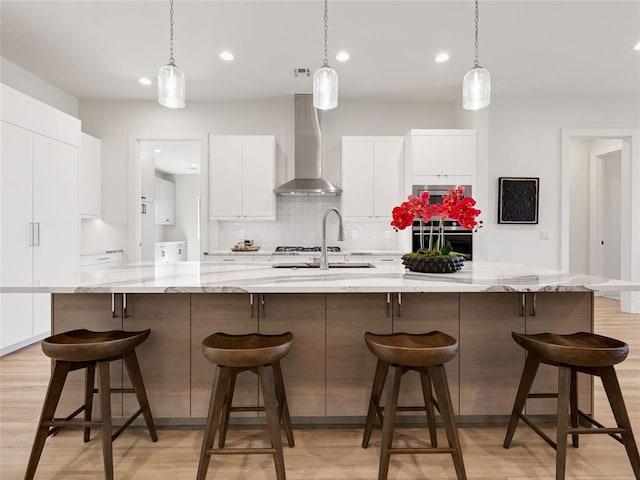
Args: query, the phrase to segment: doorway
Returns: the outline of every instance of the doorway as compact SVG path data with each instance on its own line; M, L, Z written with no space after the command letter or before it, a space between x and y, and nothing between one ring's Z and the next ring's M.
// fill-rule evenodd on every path
M130 206L129 243L129 262L169 263L201 260L201 249L208 244L208 228L202 228L207 217L206 207L207 203L207 160L208 145L206 135L194 134L130 134L130 175L129 202Z

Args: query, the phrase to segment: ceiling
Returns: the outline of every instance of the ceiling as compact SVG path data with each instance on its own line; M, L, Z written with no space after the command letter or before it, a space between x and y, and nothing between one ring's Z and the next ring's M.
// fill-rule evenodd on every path
M492 95L599 95L638 94L640 82L640 52L630 48L640 40L640 1L480 1L480 64L492 72ZM1 55L80 99L120 99L155 100L155 85L146 87L136 82L141 75L155 79L158 68L168 62L169 1L1 1ZM329 63L339 72L340 98L392 100L454 100L460 95L462 76L473 66L473 0L423 1L329 1ZM201 1L175 0L175 61L187 77L187 101L253 99L311 92L311 78L294 78L293 68L308 67L312 72L322 64L323 44L323 8L321 0L273 1ZM352 57L346 64L335 61L335 54L345 48ZM230 50L236 56L233 62L223 62L217 55L223 50ZM433 59L441 51L449 52L451 59L441 65Z
M196 175L200 173L200 166L201 146L199 141L179 140L171 141L144 141L140 142L140 151L151 155L154 159L155 169L168 174L181 175Z

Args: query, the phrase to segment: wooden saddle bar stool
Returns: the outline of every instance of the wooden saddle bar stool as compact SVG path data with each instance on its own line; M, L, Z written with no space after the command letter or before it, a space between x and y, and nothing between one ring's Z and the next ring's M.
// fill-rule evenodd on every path
M218 332L206 337L202 343L203 353L207 359L218 366L217 380L212 387L207 423L203 440L197 475L197 480L205 480L211 455L238 454L273 454L277 480L285 480L285 473L280 428L280 420L282 420L289 447L294 447L294 441L280 361L290 350L294 336L289 332L277 335L256 334L232 335ZM272 448L224 448L230 413L236 411L265 411ZM245 371L250 371L259 376L265 407L233 407L232 402L237 374ZM219 440L219 448L213 448L218 425L220 429Z
M102 426L102 443L105 479L110 480L114 478L113 469L112 442L142 413L153 443L159 439L149 405L135 350L150 335L150 330L131 332L118 330L101 332L80 329L57 334L44 339L41 344L44 353L53 360L53 371L49 384L24 480L33 480L46 438L64 427L84 427L84 442L89 442L91 426ZM68 373L86 367L85 403L64 419L54 417ZM136 393L140 407L114 434L112 430L111 408L111 392ZM122 358L127 369L133 388L125 388L111 389L109 363ZM93 393L100 393L101 420L92 420ZM96 366L98 370L98 390L94 389ZM74 420L74 417L84 411L84 420Z
M614 366L626 359L629 349L627 344L619 340L591 333L582 332L566 335L547 333L528 335L512 332L513 339L528 352L525 364L503 446L509 448L520 418L556 450L556 480L561 480L565 478L567 435L571 435L573 448L579 446L578 434L608 434L624 445L636 479L640 480L640 459ZM578 404L577 376L579 372L600 377L617 424L617 428L607 428L579 409ZM557 425L557 437L555 442L541 430L529 417L522 413L528 398L558 398ZM529 393L540 363L558 366L558 393ZM579 427L579 417L596 427Z
M428 333L420 334L397 333L382 335L365 332L365 341L369 349L378 359L370 400L362 447L367 448L376 415L382 420L383 432L378 480L383 480L387 478L391 454L424 454L442 453L451 454L458 480L466 480L466 476L444 364L454 358L459 348L458 342L452 337L436 330ZM392 445L396 414L400 410L426 410L431 443L431 447L412 447L394 448ZM402 376L410 370L417 371L420 375L425 407L397 407ZM449 447L437 447L434 405L441 414ZM392 387L388 389L384 408L379 405L388 370L391 369ZM437 399L432 396L432 383Z

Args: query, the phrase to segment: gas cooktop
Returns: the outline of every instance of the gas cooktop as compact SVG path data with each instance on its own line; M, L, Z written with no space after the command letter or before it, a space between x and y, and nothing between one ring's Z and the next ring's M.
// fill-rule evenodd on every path
M308 247L296 246L277 246L274 253L293 253L316 252L320 252L322 247L318 246ZM341 251L340 247L336 246L328 246L327 249L328 252L339 252Z

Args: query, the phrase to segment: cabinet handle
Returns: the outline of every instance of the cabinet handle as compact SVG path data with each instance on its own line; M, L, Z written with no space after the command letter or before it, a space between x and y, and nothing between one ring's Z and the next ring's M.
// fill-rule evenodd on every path
M116 312L115 305L115 295L113 292L111 295L111 304L112 318L117 318L118 316Z
M530 316L536 316L536 293L532 293L531 298L531 309Z
M40 246L40 222L35 222L35 246Z
M129 318L130 316L127 311L127 294L125 293L123 293L123 306L124 318Z
M519 309L519 311L518 315L524 318L526 309L526 304L525 293L521 293Z
M254 298L253 294L250 294L250 299L249 297L250 303L250 318L254 318Z
M265 298L264 294L261 294L260 296L261 308L262 306L261 318L266 318L266 311L265 302Z
M398 292L398 317L402 316L401 315L402 297L402 296L401 292Z
M387 307L386 310L386 316L388 317L390 316L391 298L391 293L387 293L386 300Z

